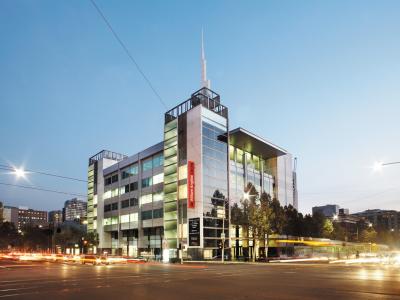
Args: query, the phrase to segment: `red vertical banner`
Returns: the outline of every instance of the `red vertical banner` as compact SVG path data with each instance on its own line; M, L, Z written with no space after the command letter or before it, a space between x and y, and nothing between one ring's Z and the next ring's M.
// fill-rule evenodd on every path
M187 192L188 204L188 208L195 208L195 165L193 161L188 161L187 166Z

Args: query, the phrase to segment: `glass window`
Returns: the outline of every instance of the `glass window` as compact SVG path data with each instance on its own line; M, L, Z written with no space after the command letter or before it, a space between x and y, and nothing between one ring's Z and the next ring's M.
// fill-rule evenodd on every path
M146 195L142 195L140 198L140 203L141 205L149 203L153 202L152 201L152 194L148 194Z
M120 195L121 195L125 194L126 191L125 186L124 186L120 188ZM127 192L129 192L129 189L128 190ZM129 186L127 187L129 188Z
M137 175L138 173L138 165L137 163L122 169L122 178L124 179L134 175Z
M162 218L163 216L163 209L161 208L162 209L157 209L153 210L153 218Z
M103 224L104 226L109 225L111 225L111 218L104 218L103 220Z
M152 158L149 158L143 161L142 162L142 171L144 171L151 170L152 168Z
M129 214L125 214L127 215L121 215L120 218L120 223L129 223Z
M105 184L106 186L111 184L111 177L107 177L109 178L105 178Z
M112 176L112 183L114 183L118 181L118 174L116 174Z
M150 177L142 179L142 188L149 187L152 185L152 177Z
M237 148L236 150L237 154L236 156L237 160L237 163L242 164L243 164L243 152L242 150Z
M111 197L115 197L119 195L118 194L119 189L118 188L114 188L116 189L111 190Z
M138 220L138 214L137 212L135 213L131 213L130 216L130 222L137 222Z
M134 182L130 184L130 191L133 192L131 191L136 191L138 188L138 182Z
M111 224L114 225L118 224L118 217L111 217Z
M104 200L110 198L111 198L111 190L109 190L105 192L103 198Z
M141 219L144 220L152 219L152 212L151 210L149 211L142 211L141 214Z
M138 206L138 199L136 198L133 198L129 199L129 206L134 207L134 206Z
M164 193L162 192L158 192L160 193L154 193L153 196L153 200L154 202L163 200Z
M187 163L186 165L180 166L179 169L179 179L182 180L187 178Z
M129 199L125 200L124 199L121 203L121 208L125 208L129 207Z
M153 183L154 185L160 183L162 183L164 180L164 173L159 173L161 174L154 175L153 178Z
M108 212L111 211L111 204L106 204L108 205L104 205L104 212Z
M114 210L118 210L118 202L114 202L116 203L112 203L112 204L111 207L112 205L111 209Z
M160 167L158 166L163 166L163 158L164 158L162 153L159 154L154 156L153 159L153 168Z
M179 185L179 198L182 199L186 199L187 197L187 184L183 184L185 185Z

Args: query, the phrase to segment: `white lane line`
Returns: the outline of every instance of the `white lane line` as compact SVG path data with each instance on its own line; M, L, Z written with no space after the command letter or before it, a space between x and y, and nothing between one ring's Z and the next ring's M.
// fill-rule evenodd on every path
M18 297L22 295L27 295L38 294L36 293L14 293L16 294L12 294L0 295L0 298L10 297L14 297L18 296Z
M0 292L14 291L21 290L33 289L37 287L27 287L25 288L18 288L4 289L0 290Z

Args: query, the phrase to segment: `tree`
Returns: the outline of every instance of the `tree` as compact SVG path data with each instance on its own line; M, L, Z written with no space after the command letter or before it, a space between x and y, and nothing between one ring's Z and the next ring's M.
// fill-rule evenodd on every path
M22 239L23 247L28 250L34 251L39 250L44 250L48 248L49 246L49 236L48 231L49 230L40 228L37 226L27 226L23 228L22 229Z
M70 222L66 223L65 221L59 228L60 229L56 231L55 237L55 241L57 245L61 246L62 249L69 248L67 247L72 247L76 244L80 245L82 241L82 237L85 238L86 234L84 227L74 222Z
M329 219L325 219L323 226L323 228L322 237L327 238L331 238L334 230L333 224L331 220Z
M97 232L87 232L85 235L84 240L87 241L88 245L95 246L97 247L99 243L99 237Z
M331 235L331 237L332 239L344 241L345 240L346 234L345 230L341 225L340 223L336 222L334 222L333 225L333 231Z
M287 220L284 211L283 207L281 206L279 201L275 198L273 200L269 200L271 209L270 222L271 231L274 233L279 234L283 234L284 229L286 226L286 222ZM268 195L269 199L271 199L272 198Z
M303 215L296 210L292 205L289 205L284 207L285 222L284 228L283 230L286 235L299 236L303 236L304 228L304 226Z
M14 247L20 245L21 240L17 230L14 224L10 222L2 222L4 223L0 223L0 249L2 249L10 247Z
M360 234L360 240L363 242L371 243L376 241L377 236L377 232L372 228L366 228L368 229L363 229Z

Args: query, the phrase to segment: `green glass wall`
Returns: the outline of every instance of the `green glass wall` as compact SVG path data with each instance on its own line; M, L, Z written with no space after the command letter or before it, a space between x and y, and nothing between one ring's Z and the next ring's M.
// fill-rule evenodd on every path
M178 136L178 123L176 119L165 124L164 131L164 238L167 240L169 249L177 248L177 211L178 189L178 142L177 144Z
M93 232L94 230L94 206L93 202L94 194L94 164L93 164L89 166L88 171L88 195L87 216L87 220L88 222L87 227L87 231L89 232Z

